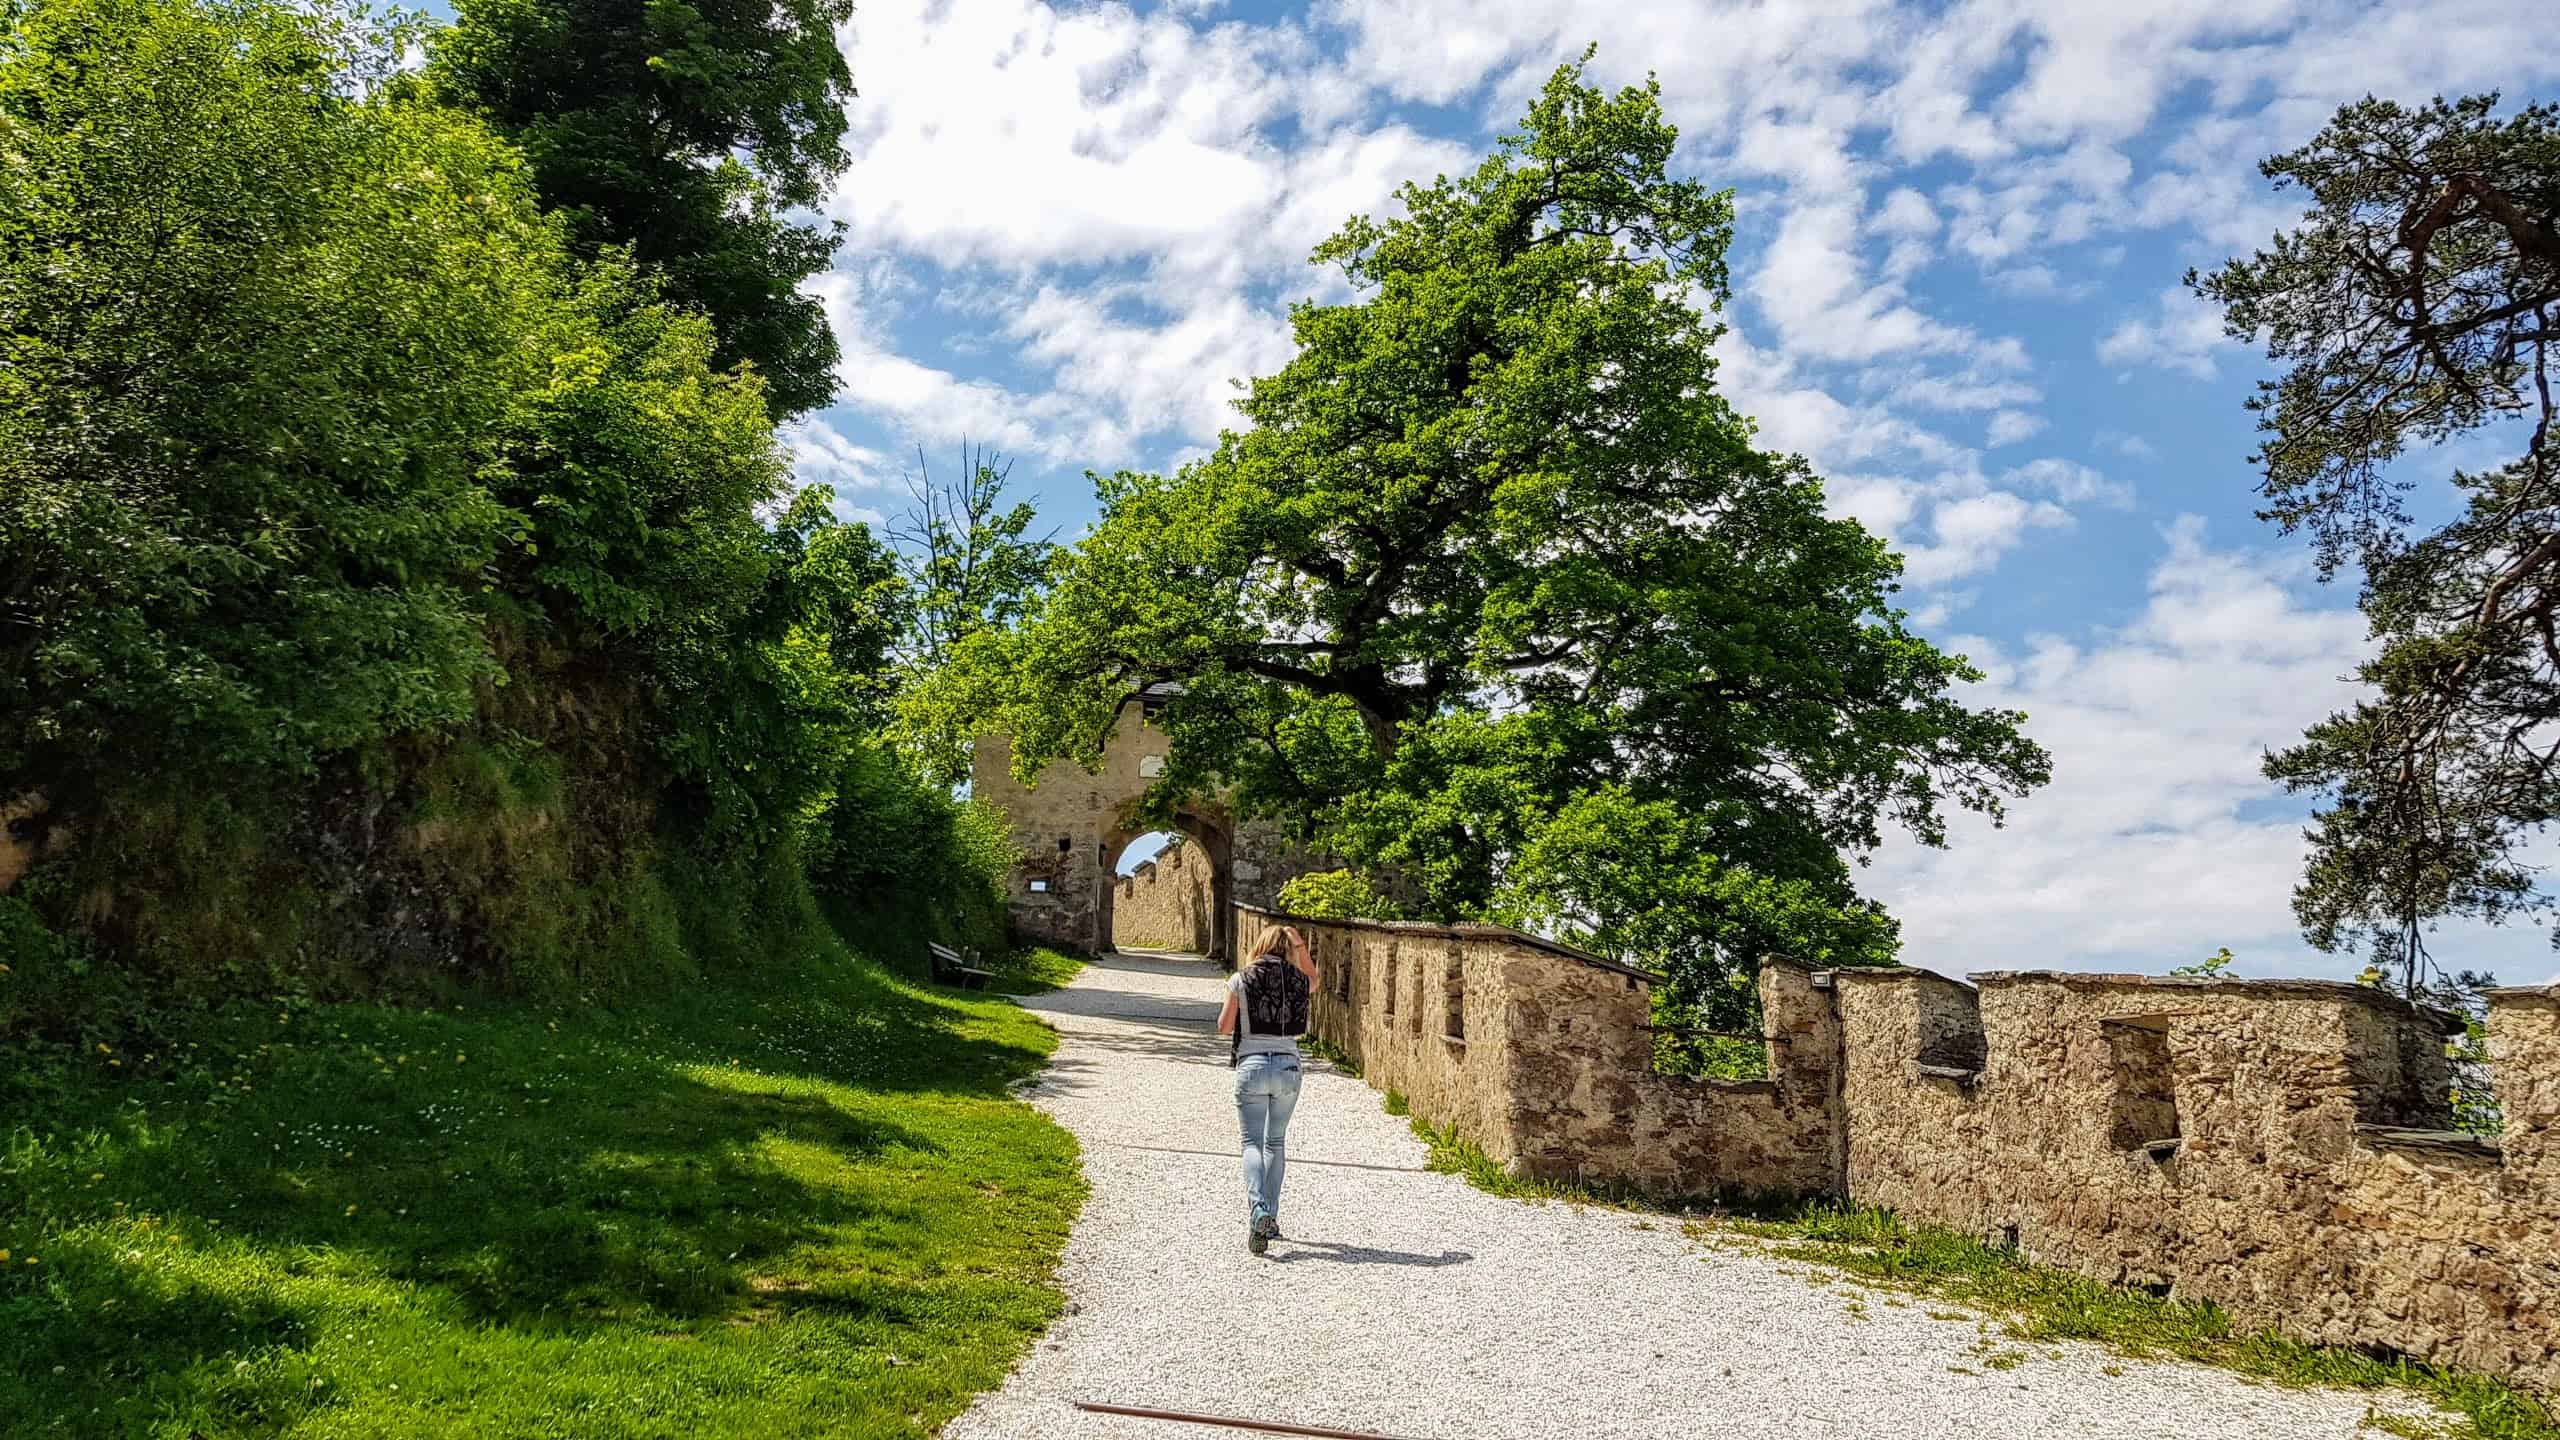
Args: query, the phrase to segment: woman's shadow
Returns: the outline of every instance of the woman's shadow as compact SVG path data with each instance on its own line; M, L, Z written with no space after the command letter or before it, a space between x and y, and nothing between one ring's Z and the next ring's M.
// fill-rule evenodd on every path
M1436 1256L1337 1244L1329 1242L1284 1239L1279 1242L1292 1248L1268 1257L1278 1263L1309 1260L1348 1264L1381 1264L1430 1268L1438 1268L1469 1262L1475 1257L1469 1252L1444 1251Z

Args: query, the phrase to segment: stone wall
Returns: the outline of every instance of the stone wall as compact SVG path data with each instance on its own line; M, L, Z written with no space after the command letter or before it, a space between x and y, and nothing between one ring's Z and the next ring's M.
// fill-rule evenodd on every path
M1324 968L1313 1028L1433 1126L1450 1126L1516 1173L1629 1185L1665 1196L1784 1191L1845 1197L2018 1248L2027 1258L2172 1297L2221 1305L2244 1327L2270 1326L2307 1341L2377 1348L2506 1376L2560 1394L2560 987L2495 991L2488 1030L2505 1131L2493 1141L2449 1132L2447 1018L2365 987L2318 981L2245 981L2054 973L1982 974L1970 985L1912 969L1811 972L1773 961L1761 975L1771 1079L1705 1083L1652 1074L1648 975L1502 927L1292 920ZM1275 916L1242 906L1235 923L1247 932Z
M1216 932L1211 866L1197 845L1174 845L1118 880L1113 905L1113 942L1115 946L1207 952L1214 943Z
M1090 772L1068 762L1051 763L1026 787L1011 776L1011 744L1005 735L982 737L974 743L971 793L1003 810L1025 855L1010 882L1009 916L1018 938L1090 952L1108 949L1116 932L1114 914L1121 887L1116 864L1127 843L1164 825L1139 819L1140 804L1168 760L1170 741L1133 709L1108 740L1098 769ZM1233 903L1270 904L1287 879L1331 863L1289 842L1277 827L1265 822L1237 823L1217 802L1180 807L1171 822L1188 839L1209 879L1211 933L1196 948L1223 958L1232 947L1225 929Z
M2363 986L2311 981L2260 982L2055 973L1981 974L1970 987L1923 971L1838 971L1833 992L1842 1024L1846 1165L1840 1188L1856 1200L2017 1247L2032 1259L2185 1300L2215 1302L2244 1327L2274 1326L2306 1341L2379 1346L2560 1390L2560 989L2499 991L2491 1013L2493 1073L2508 1118L2497 1143L2450 1132L2444 1018Z
M1231 864L1234 903L1265 908L1276 907L1280 890L1288 881L1306 873L1339 868L1341 861L1311 851L1290 840L1276 824L1261 820L1247 820L1234 827Z
M1761 980L1771 1048L1770 1080L1704 1081L1653 1074L1649 1022L1653 976L1550 941L1499 926L1308 920L1239 905L1237 932L1248 937L1263 923L1282 918L1305 933L1323 977L1311 1019L1314 1033L1350 1057L1374 1087L1404 1093L1416 1117L1457 1131L1516 1172L1551 1178L1627 1184L1659 1194L1801 1192L1826 1190L1836 1167L1830 1112L1837 1033L1827 997L1805 969L1768 965Z

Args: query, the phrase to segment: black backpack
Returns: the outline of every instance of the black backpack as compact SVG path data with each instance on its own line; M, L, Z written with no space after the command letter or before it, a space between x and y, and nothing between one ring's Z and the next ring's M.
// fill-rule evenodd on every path
M1304 974L1292 964L1274 955L1259 958L1242 972L1243 998L1241 1019L1231 1039L1231 1067L1239 1060L1241 1040L1248 1030L1257 1035L1299 1037L1309 1029L1311 988Z

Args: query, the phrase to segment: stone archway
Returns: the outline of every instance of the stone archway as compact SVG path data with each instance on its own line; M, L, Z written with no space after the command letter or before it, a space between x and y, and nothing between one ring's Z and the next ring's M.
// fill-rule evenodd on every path
M1171 741L1140 713L1115 728L1096 771L1060 761L1045 768L1030 786L1012 777L1009 736L980 736L974 748L972 791L1005 813L1025 854L1010 886L1009 913L1017 937L1098 954L1111 949L1113 901L1120 853L1138 835L1167 826L1139 822L1137 810L1169 758ZM1221 960L1232 953L1235 904L1271 905L1285 880L1323 865L1313 856L1286 841L1275 827L1257 822L1237 823L1220 805L1187 806L1173 817L1171 827L1188 836L1211 864L1214 923L1207 950Z
M1105 836L1103 850L1105 871L1113 880L1100 891L1098 931L1106 940L1118 940L1124 928L1116 908L1122 897L1134 897L1140 887L1162 883L1148 866L1135 876L1119 876L1118 867L1123 851L1143 834L1169 827L1189 842L1176 863L1184 867L1206 866L1206 913L1187 927L1193 936L1185 947L1224 961L1232 954L1234 888L1233 845L1230 833L1219 819L1197 813L1182 813L1167 827L1154 826L1117 830Z

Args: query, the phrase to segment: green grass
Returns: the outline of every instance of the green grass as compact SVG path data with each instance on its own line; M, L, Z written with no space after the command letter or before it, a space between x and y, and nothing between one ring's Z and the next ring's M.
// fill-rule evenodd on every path
M2175 1302L2029 1262L2017 1254L1940 1227L1910 1226L1884 1209L1750 1197L1706 1197L1669 1202L1628 1189L1516 1177L1453 1129L1411 1118L1412 1130L1429 1146L1428 1168L1461 1175L1487 1193L1532 1202L1559 1201L1655 1212L1712 1213L1717 1219L1690 1227L1702 1239L1724 1227L1775 1244L1778 1253L1883 1284L1972 1305L2000 1317L2005 1336L2020 1341L2090 1341L2136 1356L2181 1358L2288 1385L2405 1389L2453 1413L2453 1424L2423 1431L2457 1440L2560 1440L2560 1423L2530 1395L2491 1377L2286 1339L2270 1331L2240 1332L2218 1307ZM2024 1352L1997 1351L1984 1363L2006 1370L2024 1361ZM1385 1106L1390 1114L1409 1114L1404 1097L1390 1091ZM1972 1318L1931 1310L1932 1319Z
M1066 952L1040 947L1017 949L987 966L999 977L989 987L996 992L1004 994L1033 994L1064 987L1073 980L1087 962L1084 958Z
M1417 1115L1408 1117L1413 1133L1427 1144L1426 1167L1436 1172L1462 1175L1476 1188L1494 1195L1532 1203L1560 1202L1664 1213L1689 1213L1718 1203L1710 1200L1665 1203L1634 1188L1542 1179L1514 1174L1463 1136L1452 1126L1435 1127ZM1388 1114L1410 1116L1404 1096L1390 1091L1386 1104Z
M1330 1064L1353 1078L1360 1078L1362 1073L1360 1068L1344 1050L1312 1034L1300 1037L1300 1048L1306 1055Z
M484 1004L434 1012L370 1006L242 1005L193 1025L155 1054L94 1053L1 1072L0 1409L14 1434L159 1436L925 1436L994 1383L1059 1308L1051 1271L1083 1192L1073 1139L1005 1091L1044 1062L1055 1036L1005 1000L925 987L816 941L760 983L701 986L663 1002L608 1012ZM1025 983L1046 982L1060 967L1038 960Z

